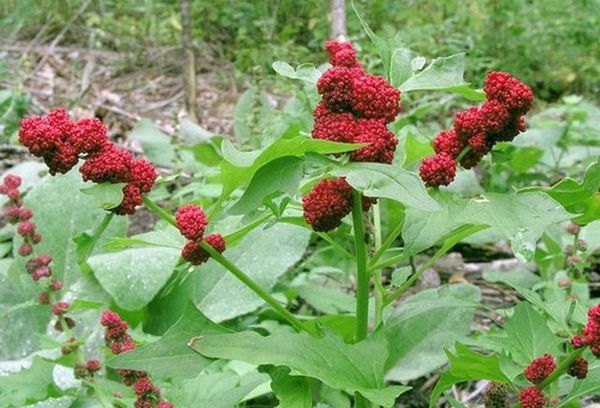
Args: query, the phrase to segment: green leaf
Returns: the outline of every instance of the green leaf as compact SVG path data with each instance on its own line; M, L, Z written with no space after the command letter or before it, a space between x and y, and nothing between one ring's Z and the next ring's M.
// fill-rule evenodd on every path
M81 188L86 186L81 180L77 171L72 171L64 175L46 178L32 189L25 198L25 205L34 212L33 220L36 224L39 231L43 236L43 240L36 248L37 252L51 254L53 258L52 267L54 276L64 281L66 288L81 277L76 255L77 245L72 239L85 231L91 230L99 224L107 212L95 206L93 198L80 192ZM96 252L108 238L125 235L127 228L127 217L115 217L100 238L95 248ZM20 257L14 264L18 271L25 271L25 259ZM21 242L14 242L18 246Z
M295 70L290 64L280 61L276 61L272 63L272 68L280 75L288 78L301 80L307 82L311 84L316 84L322 73L319 69L316 68L313 64L307 63L299 65Z
M323 286L310 283L306 283L296 286L295 288L299 296L316 309L321 312L330 314L354 312L355 308L355 297L336 288Z
M487 281L494 283L504 283L512 287L518 286L529 289L540 282L540 278L524 267L519 267L507 270L493 269L483 271L482 276Z
M0 406L5 407L19 407L48 399L50 397L61 396L60 391L53 381L53 372L54 364L39 357L34 357L31 367L22 370L15 374L4 376L0 376Z
M210 142L215 135L197 124L188 119L184 118L180 122L180 129L181 135L187 144L205 144Z
M113 298L118 306L126 310L137 310L148 304L165 284L171 275L179 258L180 253L179 249L163 247L143 247L139 248L131 248L118 252L106 253L89 257L88 262L100 284Z
M345 177L349 184L367 196L388 198L402 203L409 207L418 208L425 211L436 211L441 208L432 197L426 191L423 184L416 174L395 166L378 163L350 163L344 166L340 166L333 170L333 174L340 177Z
M433 407L443 392L449 389L455 384L463 382L483 379L503 383L510 383L509 379L502 370L497 356L493 355L487 356L475 352L460 343L455 343L456 355L449 351L446 352L450 365L448 369L440 378L431 394L429 406Z
M295 156L300 157L304 155L308 152L313 152L323 154L341 153L358 149L365 145L361 144L337 143L326 140L314 139L303 136L298 136L290 138L281 138L277 140L265 149L258 152L239 152L231 144L224 141L222 145L224 160L221 165L221 174L223 186L222 194L220 200L224 200L229 197L232 192L252 179L256 172L262 167L268 163L279 158L287 156Z
M193 306L190 302L186 307L184 314L159 340L114 357L107 363L109 367L144 371L163 379L172 379L195 378L203 369L213 362L193 351L188 345L189 340L194 336L226 333L228 330L212 322Z
M410 276L412 273L412 268L409 266L404 266L406 267L401 267L396 269L392 272L391 279L391 284L394 286L399 287L406 282L406 281Z
M265 290L271 289L282 275L301 258L310 239L310 231L304 228L285 223L280 223L263 230L254 230L244 237L240 244L226 251L227 258L239 267ZM212 320L218 322L236 317L254 310L265 303L258 296L216 262L211 260L206 264L201 266L195 276L196 281L195 302L197 307Z
M303 175L303 160L294 156L286 156L274 160L259 169L254 175L243 195L228 211L232 214L243 214L251 211L262 205L266 197L273 197L277 194L285 193L292 196L296 193Z
M279 401L278 408L312 408L312 394L310 382L308 378L300 376L293 376L289 374L290 370L284 367L278 367L270 373L272 380L271 387L276 396Z
M141 119L132 130L129 136L134 140L140 143L145 153L151 162L157 165L164 166L170 166L175 158L175 154L174 149L171 143L171 138L158 129L154 123L148 119Z
M537 241L548 226L567 220L571 216L560 205L543 193L528 193L517 194L486 193L481 199L474 199L468 200L451 197L439 201L442 205L442 210L435 212L424 211L416 208L408 208L402 234L404 240L407 244L404 250L409 254L417 253L433 245L443 236L458 226L468 224L479 224L488 225L510 239L513 251L518 258L524 261L532 259Z
M393 406L396 397L411 388L403 386L385 386L383 378L384 365L387 354L387 343L380 331L373 334L367 339L353 345L345 344L341 338L325 330L322 338L316 338L306 333L292 333L282 330L265 337L253 332L244 332L226 335L206 336L192 340L191 348L208 357L246 361L252 364L263 365L268 364L288 366L295 374L316 378L332 388L341 389L349 393L358 392L374 403L388 407Z
M31 300L4 308L0 314L0 349L0 361L18 359L30 354L40 348L40 344L39 339L33 333L44 333L50 319L50 312L46 306L40 305L32 300ZM3 301L9 300L3 295Z
M166 396L168 400L174 402L177 407L200 407L223 408L230 408L238 405L248 394L268 380L268 376L264 374L250 373L242 377L233 372L224 372L222 373L204 373L193 379L188 380L178 381L167 389Z
M124 183L117 183L113 184L109 183L103 183L99 184L91 183L86 183L86 185L92 185L79 190L83 193L91 197L95 206L106 210L111 209L117 206L122 202L123 196L123 191L122 191L126 184Z
M441 90L458 93L470 99L482 100L480 95L477 92L470 89L464 79L465 53L460 53L445 57L435 58L428 66L405 81L399 88L403 92L430 90Z
M520 303L515 307L513 316L508 320L504 327L505 341L506 350L510 353L514 361L524 367L528 365L532 360L547 353L554 355L559 355L560 351L559 347L560 341L549 329L544 318L530 305L526 303Z
M569 177L565 178L546 191L547 194L557 201L570 212L578 215L573 221L583 225L591 222L600 219L600 160L594 163L587 168L581 183Z
M399 306L385 322L385 335L390 345L390 353L386 365L389 369L385 379L401 382L412 380L427 374L445 363L446 359L443 350L461 338L469 333L475 309L480 301L480 292L478 288L471 285L462 284L446 286L438 289L425 290L411 297Z
M574 381L573 387L565 397L561 398L560 402L554 407L557 408L570 407L572 403L576 403L580 402L582 397L592 395L598 393L600 390L600 366L597 365L590 367L586 378L580 381Z

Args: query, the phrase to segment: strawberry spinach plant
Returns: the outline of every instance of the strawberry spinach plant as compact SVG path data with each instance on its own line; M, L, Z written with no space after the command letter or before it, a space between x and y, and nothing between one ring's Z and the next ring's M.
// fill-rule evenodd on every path
M393 407L398 400L419 401L461 407L482 403L489 408L517 406L524 408L575 407L583 397L600 391L600 309L588 291L587 271L598 243L600 162L590 160L583 175L562 178L559 164L553 165L552 183L527 183L526 172L536 165L520 161L543 159L543 147L525 148L526 116L535 103L531 89L508 72L489 72L482 90L472 89L462 78L463 54L427 61L396 41L380 38L361 20L366 32L379 50L385 76L374 75L360 63L354 46L343 38L326 42L330 65L326 69L276 62L272 68L295 83L295 96L281 109L267 109L258 91L241 111L236 132L244 133L248 111L253 116L250 142L261 148L247 151L188 122L181 122L182 144L175 145L148 121L142 121L131 133L147 155L146 160L111 142L102 121L91 117L73 120L63 108L22 120L18 141L43 162L50 175L39 180L39 163L20 164L0 185L7 225L2 230L4 255L14 247L14 258L1 258L0 406L201 407L272 406L297 408ZM414 292L433 266L458 243L490 239L507 239L522 269L511 271L484 271L483 278L509 287L524 300L495 310L483 303L480 288L463 281ZM415 124L426 107L419 106L419 98L428 92L446 92L466 99L471 106L456 113L452 124L429 143L416 138ZM141 232L128 234L128 217L149 213L157 220ZM497 327L472 330L475 311L490 312ZM493 188L495 180L519 165L521 176L505 189ZM568 156L570 132L579 118L570 116L559 150ZM476 381L485 387L461 399L457 390ZM485 171L475 190L467 182L477 176L473 168ZM436 372L432 382L418 387L418 379ZM524 266L536 262L539 277Z

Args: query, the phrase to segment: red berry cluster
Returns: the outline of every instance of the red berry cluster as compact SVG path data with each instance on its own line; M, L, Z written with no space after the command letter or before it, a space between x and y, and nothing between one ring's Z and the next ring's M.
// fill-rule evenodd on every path
M0 194L5 195L10 199L4 209L4 217L10 224L18 224L16 231L24 240L18 250L19 256L31 258L26 262L26 269L34 281L38 283L42 289L38 296L38 303L43 304L50 304L53 298L52 293L61 290L63 286L62 281L52 277L52 270L50 266L53 260L50 255L43 253L36 255L34 247L42 241L42 235L36 230L36 224L31 220L34 214L30 209L24 207L19 188L22 182L20 177L8 174L0 186ZM63 331L63 322L70 328L75 327L75 322L72 318L64 316L69 308L69 304L65 302L57 302L52 305L52 313L58 318L55 324L56 330Z
M578 379L584 379L587 377L588 369L588 361L582 357L578 357L571 365L568 370L569 375Z
M133 370L121 369L118 372L124 385L131 386L138 399L134 403L134 408L171 408L175 406L171 403L160 399L160 389L154 385L146 372ZM116 355L131 350L135 349L135 344L129 334L127 333L128 325L126 321L122 320L118 313L108 310L103 313L101 319L101 325L105 327L105 338L108 346L112 353Z
M535 384L539 384L553 372L556 368L556 363L553 357L549 354L545 354L544 356L534 359L524 371L524 376L531 382Z
M524 389L520 392L519 399L521 404L521 408L542 408L545 406L546 400L541 390L535 387L529 387Z
M86 160L80 169L84 181L92 181L96 183L128 183L123 189L124 196L121 204L110 210L119 215L134 214L136 205L142 205L142 194L150 191L157 177L156 171L152 165L143 159L135 160L131 153L119 148L108 140L106 127L97 118L83 118L73 122L64 109L57 109L44 116L32 116L23 120L19 132L19 140L33 155L43 158L51 174L66 173L76 165L80 159Z
M208 224L208 222L203 209L195 205L186 205L178 208L175 218L177 226L183 236L189 240L182 249L181 257L194 265L200 265L208 261L210 254L200 246L198 241L204 241L221 254L226 248L226 242L221 234L211 234L204 237L204 232Z
M596 305L588 310L587 317L588 315L588 320L582 331L583 336L574 336L572 339L572 343L575 348L578 348L588 346L593 354L598 358L600 358L600 305Z
M349 158L353 161L391 163L398 141L394 134L387 129L387 124L394 120L400 110L400 91L394 88L383 78L365 72L357 60L355 50L349 42L332 41L327 42L325 47L329 54L329 61L333 66L322 75L317 84L318 91L323 98L314 111L315 122L312 133L312 138L351 143L363 143L368 145L351 153ZM328 231L339 226L351 209L352 187L342 178L332 180L323 180L316 184L311 192L303 198L304 217L315 231ZM375 200L363 198L363 207L368 208Z
M533 94L530 88L506 72L489 72L484 84L484 90L487 100L481 107L473 107L456 115L453 129L440 132L433 142L436 154L424 160L420 169L421 178L427 185L432 187L451 184L455 176L457 161L465 168L469 169L477 164L492 148L498 141L511 141L521 132L525 130L523 115L530 109L533 103ZM464 155L460 153L468 149Z

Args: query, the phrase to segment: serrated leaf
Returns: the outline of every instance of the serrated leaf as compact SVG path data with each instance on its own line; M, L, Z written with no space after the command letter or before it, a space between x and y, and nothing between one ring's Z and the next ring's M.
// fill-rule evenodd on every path
M164 166L170 166L175 158L175 154L174 149L171 143L171 138L158 129L154 123L148 119L141 119L134 127L129 135L131 139L138 141L151 162L157 165Z
M192 348L207 357L220 358L245 361L252 364L264 365L269 364L286 366L300 375L316 378L331 387L344 390L350 393L359 392L366 398L377 404L389 407L393 405L396 397L411 388L403 386L385 386L383 379L383 372L387 351L387 344L381 332L376 332L367 339L353 345L347 344L339 337L325 330L322 338L316 338L306 333L292 333L285 331L277 331L265 338L254 332L244 332L227 335L206 336L192 340Z
M443 350L461 338L469 333L475 309L480 299L480 292L476 286L460 284L447 286L437 289L425 290L411 297L396 309L390 317L386 320L384 332L390 346L390 353L386 365L388 369L385 379L404 382L418 378L426 374L444 364L446 360Z
M455 384L468 381L485 379L491 381L496 381L502 383L509 383L510 379L505 375L501 368L497 356L493 355L488 356L474 352L467 347L459 343L455 344L456 354L446 350L447 356L450 364L448 369L440 378L431 394L430 399L429 406L434 407L438 399L444 391L448 390Z
M145 371L154 376L165 379L169 378L179 380L183 378L194 378L206 367L212 362L192 350L188 345L189 340L193 337L201 335L227 333L228 330L212 322L198 310L190 302L186 307L184 314L160 339L153 343L145 345L129 352L120 354L109 360L107 364L111 367Z
M420 179L413 173L396 166L378 163L351 163L335 168L331 173L339 177L345 177L349 184L356 189L362 192L365 196L388 198L400 202L408 207L418 208L424 211L435 211L440 210L440 207L434 199L429 195Z

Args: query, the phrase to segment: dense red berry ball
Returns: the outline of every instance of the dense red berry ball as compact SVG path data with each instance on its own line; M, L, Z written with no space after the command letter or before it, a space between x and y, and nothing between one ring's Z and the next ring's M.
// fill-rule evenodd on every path
M140 379L133 385L133 389L134 393L138 396L145 396L149 394L154 394L158 396L160 392L159 390L152 382L148 377L145 377Z
M453 181L456 174L456 162L451 156L446 153L440 153L424 159L420 167L420 176L427 186L431 187L435 187L449 184Z
M156 408L174 408L174 404L166 401L160 401L156 406Z
M182 249L182 258L194 265L200 265L206 262L210 258L210 254L206 251L195 241L188 241ZM217 252L222 253L226 248L226 243L221 234L212 234L205 237L204 241L215 249Z
M588 361L582 357L578 357L568 369L568 374L578 379L583 379L587 377L588 369Z
M435 153L445 153L449 155L454 158L458 156L464 147L464 144L453 129L447 131L441 131L434 140L433 144Z
M132 165L131 172L131 183L139 189L141 193L146 193L150 192L155 182L158 175L154 166L145 160L141 159L134 161Z
M327 106L331 111L338 112L349 112L352 106L354 79L364 75L363 71L357 68L335 67L324 72L317 83L317 90L322 96Z
M454 129L458 136L464 141L468 141L473 136L481 133L485 133L485 129L483 126L482 117L480 109L476 107L473 107L468 110L457 113L455 117Z
M31 255L33 251L33 247L29 243L25 242L19 247L18 252L18 254L23 257Z
M357 67L360 65L356 57L356 53L351 43L349 42L342 42L334 40L326 41L325 48L329 54L329 60L330 64L334 66L353 67Z
M90 372L95 372L99 370L101 366L101 362L99 360L93 359L91 359L86 361L86 369Z
M9 174L5 176L3 180L3 184L9 189L16 189L20 187L22 182L22 181L21 177L15 175Z
M387 163L391 163L393 159L395 150L398 143L396 136L388 130L384 122L376 119L360 119L356 121L356 135L353 141L355 143L368 143L368 145L351 153L351 159L355 161Z
M483 104L480 111L482 128L487 132L492 132L492 133L501 131L511 116L505 106L497 100L492 100Z
M342 178L328 180L323 180L316 184L308 195L303 198L304 219L310 224L315 231L329 231L341 225L342 219L351 211L352 187Z
M119 314L115 312L108 310L104 311L101 317L101 321L100 322L102 326L109 327L113 327L119 325L123 322Z
M33 237L34 234L36 230L36 224L30 221L24 221L19 224L17 228L17 232L20 236L25 237Z
M183 236L190 240L195 241L201 239L208 223L203 209L195 205L190 204L178 208L175 218L177 226Z
M36 269L35 269L33 273L32 274L32 278L34 281L38 281L42 278L49 277L51 276L52 272L50 268L46 266L42 266Z
M508 73L496 71L488 74L484 83L484 91L489 100L496 100L502 103L509 110L517 114L522 114L526 112L532 107L533 101L533 92L528 86L522 83Z
M312 133L313 138L318 139L330 140L330 141L351 143L353 141L356 131L356 124L353 115L350 113L329 113L328 115L324 115L316 118Z
M61 301L56 303L52 305L52 313L57 316L61 316L66 313L70 306L68 302Z
M7 222L14 224L18 223L21 219L21 208L15 205L9 205L4 208L4 216Z
M545 404L545 398L542 392L538 388L534 387L529 387L524 389L520 392L519 399L522 408L543 408Z
M75 122L71 132L71 142L78 154L89 154L100 150L109 143L106 128L100 120L96 118L81 118Z
M352 98L351 103L353 112L358 116L371 119L382 119L386 123L392 122L398 114L400 110L400 91L392 86L383 77L367 74L355 76L352 83Z
M91 155L79 169L84 181L92 181L96 183L102 183L106 182L113 183L125 183L130 181L131 177L131 170L133 159L132 154L109 143L101 150Z
M127 184L123 189L123 197L122 201L119 206L116 207L110 210L118 215L130 215L135 213L135 208L143 203L143 197L141 192L139 188L133 184Z
M535 384L539 384L541 382L551 374L556 368L556 363L554 357L549 354L545 354L544 356L534 359L524 371L524 376L531 382Z

